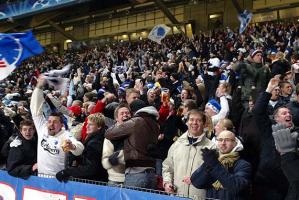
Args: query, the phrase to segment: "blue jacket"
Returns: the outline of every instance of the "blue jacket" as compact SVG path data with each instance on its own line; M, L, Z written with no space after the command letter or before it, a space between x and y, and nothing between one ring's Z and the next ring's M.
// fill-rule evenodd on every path
M244 160L240 159L235 162L233 167L227 170L219 161L214 167L207 166L205 163L193 173L191 177L191 181L194 186L199 189L207 189L206 198L213 198L223 200L243 200L249 197L248 189L249 191L251 172L251 165ZM218 179L224 188L217 190L211 185Z

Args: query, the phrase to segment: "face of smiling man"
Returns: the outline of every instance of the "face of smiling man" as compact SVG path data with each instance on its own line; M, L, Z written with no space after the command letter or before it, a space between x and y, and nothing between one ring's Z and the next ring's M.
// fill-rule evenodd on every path
M217 143L217 148L218 146L219 151L221 154L225 154L230 153L237 144L234 133L230 132L232 131L225 131L227 130L220 132L216 139Z
M289 109L285 107L280 107L282 108L278 108L277 112L274 114L274 118L277 123L285 125L286 128L291 128L293 125L292 119L292 115Z
M47 125L48 129L48 131L49 135L53 136L57 134L59 132L60 132L63 126L63 123L61 121L59 116L49 116Z
M199 113L191 113L190 115L189 113L188 122L187 120L188 131L191 135L196 137L201 135L203 132L204 127L204 123L203 116Z

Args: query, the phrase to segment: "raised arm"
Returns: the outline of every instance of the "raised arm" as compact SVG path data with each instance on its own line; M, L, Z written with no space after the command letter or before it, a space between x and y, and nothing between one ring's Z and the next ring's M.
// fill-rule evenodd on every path
M43 86L44 86L46 81L43 76L40 76L37 83L36 87L33 92L31 98L30 107L31 113L33 117L38 116L42 116L43 114L42 108L45 101L44 95L43 92Z

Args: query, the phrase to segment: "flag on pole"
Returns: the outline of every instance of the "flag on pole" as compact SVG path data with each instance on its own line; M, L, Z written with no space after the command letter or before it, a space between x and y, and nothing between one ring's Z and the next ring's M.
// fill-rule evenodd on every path
M8 76L20 65L22 61L32 56L41 54L44 50L37 40L34 37L31 31L27 31L29 32L21 33L0 34L0 80L4 79Z
M157 44L161 44L161 41L167 34L171 29L171 28L163 24L159 24L161 25L156 25L151 31L148 36L148 40L149 39L153 41L159 43Z
M246 10L244 10L242 14L241 12L238 16L238 20L239 18L240 24L239 33L242 34L245 30L249 24L253 16L254 15L250 12Z

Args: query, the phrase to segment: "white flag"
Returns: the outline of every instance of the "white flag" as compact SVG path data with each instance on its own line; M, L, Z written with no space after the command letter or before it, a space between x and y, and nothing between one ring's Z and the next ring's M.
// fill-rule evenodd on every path
M159 44L161 44L161 41L167 34L171 29L171 28L163 24L159 24L161 25L156 25L151 31L148 36L148 40L149 39L158 43Z
M67 65L62 68L63 69L57 70L52 70L43 74L46 76L49 76L54 77L61 76L69 72L70 69L72 65L71 64L67 64Z
M55 91L56 90L59 90L62 95L65 95L65 92L67 92L69 88L70 80L67 78L56 77L44 76L49 86L53 87Z
M52 70L43 74L49 86L53 87L56 90L60 90L61 94L64 94L67 90L68 92L68 88L70 80L67 78L60 77L68 73L72 65L70 64L67 65L62 68L63 69L57 70Z

